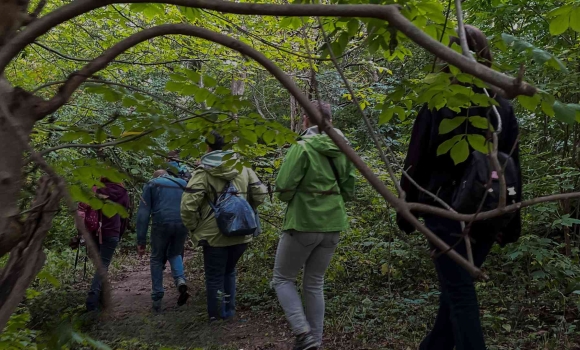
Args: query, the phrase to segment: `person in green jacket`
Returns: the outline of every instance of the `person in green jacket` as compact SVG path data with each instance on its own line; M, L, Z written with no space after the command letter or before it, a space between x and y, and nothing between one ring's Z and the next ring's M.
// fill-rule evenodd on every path
M295 350L316 349L321 345L324 319L324 296L323 292L324 276L339 241L339 233L348 228L348 219L345 208L345 203L354 197L355 177L354 166L326 134L320 133L318 127L312 125L308 116L304 116L303 125L306 130L297 143L291 146L277 175L276 184L279 199L288 203L281 236L276 255L273 277L273 286L293 332L296 336ZM297 276L304 265L303 282L304 298L306 309L305 313L295 284ZM328 103L313 101L314 107L320 110L323 117L331 123L331 109ZM341 134L340 130L334 129Z
M236 155L231 151L224 151L224 138L212 131L214 142L205 141L208 145L208 153L202 157L200 165L194 172L181 201L181 216L184 224L192 234L194 242L203 247L204 263L207 297L207 306L210 322L220 319L229 319L235 315L236 278L236 265L252 240L253 236L226 237L219 231L213 211L209 205L208 200L216 201L216 194L222 192L227 183L232 182L240 192L239 196L249 201L254 208L264 202L267 196L267 187L262 184L253 170L247 167L237 170L237 164ZM233 163L227 161L234 159Z

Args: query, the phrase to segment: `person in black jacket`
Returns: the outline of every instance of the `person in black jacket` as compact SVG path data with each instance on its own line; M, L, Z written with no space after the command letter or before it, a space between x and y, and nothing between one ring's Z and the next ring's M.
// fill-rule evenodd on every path
M446 108L431 110L425 105L419 113L414 125L404 168L410 177L422 187L434 194L447 203L451 205L452 194L464 171L466 162L455 165L448 152L437 157L437 148L443 142L461 134L482 134L489 137L490 133L486 130L476 128L467 121L451 132L439 135L439 127L443 119L450 119L460 116L474 116L489 117L495 131L498 125L497 119L491 108L474 106L462 110L458 113ZM421 343L420 350L453 350L485 350L485 344L480 321L479 308L473 279L467 271L449 258L445 253L434 259L440 285L440 305L437 317L432 330ZM499 104L497 109L501 117L502 125L498 146L499 151L512 156L516 166L520 185L517 189L516 201L521 201L521 175L517 142L518 125L510 102L496 95L495 99ZM474 264L480 268L496 240L503 245L517 240L521 230L521 221L519 211L501 232L477 232L474 226L470 233L475 240L472 245ZM450 246L457 244L462 232L460 222L427 214L413 213L423 217L426 226ZM466 32L470 50L476 54L479 63L491 67L492 55L485 35L477 28L466 25ZM406 201L441 206L428 195L421 191L403 175L400 186L406 193ZM413 232L416 228L399 216L397 221L400 228L408 233ZM468 257L463 239L454 249L463 256ZM483 89L473 87L474 93L483 93ZM452 42L459 42L453 37Z

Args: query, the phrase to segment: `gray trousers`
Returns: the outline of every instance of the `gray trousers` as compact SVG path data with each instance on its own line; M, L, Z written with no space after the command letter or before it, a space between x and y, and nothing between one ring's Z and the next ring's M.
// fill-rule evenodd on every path
M323 289L325 273L330 263L339 241L339 232L323 233L289 231L283 232L279 242L275 262L273 280L273 284L279 300L294 334L297 335L309 332L321 343L323 331L325 304ZM296 278L303 266L304 267L303 284L303 291L306 313L296 287Z

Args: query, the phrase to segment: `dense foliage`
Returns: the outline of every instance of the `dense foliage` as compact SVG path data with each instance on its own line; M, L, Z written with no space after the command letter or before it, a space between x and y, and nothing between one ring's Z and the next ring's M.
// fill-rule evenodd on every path
M66 180L74 200L85 201L111 215L122 209L89 196L101 176L126 183L136 209L142 186L163 163L168 150L178 149L191 168L205 151L204 139L215 129L225 136L247 165L254 167L265 183L272 184L288 144L294 141L300 129L301 107L262 66L222 46L192 37L164 35L130 49L82 86L64 107L34 125L31 143ZM454 68L440 73L441 63L381 20L357 18L317 18L244 16L159 4L110 5L73 19L57 27L23 50L4 72L10 83L49 98L70 75L120 40L143 29L166 23L189 23L232 36L256 48L286 71L309 97L327 99L333 106L334 125L342 130L373 171L392 187L385 165L381 162L354 99L390 148L389 156L399 175L417 110L426 102L433 108L494 104L492 100L450 80L479 85L483 82ZM523 66L524 78L542 90L533 97L521 96L513 100L521 130L520 139L525 199L551 194L580 191L580 1L475 0L464 2L465 21L483 29L493 46L495 69L517 77ZM352 228L342 236L340 248L327 275L329 348L414 348L432 323L439 292L425 238L401 234L394 223L395 211L360 177L356 200L348 206ZM502 249L495 247L485 267L491 279L478 284L485 331L491 349L572 349L580 347L578 316L580 312L580 199L543 203L523 210L524 233L519 242ZM135 339L130 329L101 334L94 322L82 319L82 305L85 282L79 282L83 267L66 243L77 231L65 209L57 215L44 245L49 259L0 338L0 348L22 349L84 346L106 348L105 343L118 349L206 346L210 343L188 343L188 337L163 342L145 337ZM284 205L273 197L261 210L265 231L245 256L240 271L241 308L272 317L280 316L269 282ZM373 3L400 3L403 15L429 35L447 45L456 25L452 2L446 0L369 1ZM468 135L440 150L441 156L464 162L470 149L486 150L485 141ZM128 234L112 268L111 275L140 263L135 257L133 233ZM25 211L42 171L31 163L26 166L26 177L20 203ZM352 97L330 59L337 55L340 67L357 95ZM196 255L188 264L189 275L200 277L200 257ZM43 13L47 13L71 1L50 0ZM486 130L488 121L474 115L469 122ZM453 120L441 132L448 132L466 120ZM354 0L327 3L368 3Z

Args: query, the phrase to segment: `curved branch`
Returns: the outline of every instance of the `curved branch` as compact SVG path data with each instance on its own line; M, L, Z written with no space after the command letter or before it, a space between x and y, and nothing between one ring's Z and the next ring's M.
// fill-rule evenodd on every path
M483 273L479 269L453 250L449 250L449 246L419 221L410 211L406 203L393 194L348 144L319 113L318 109L314 107L291 78L287 75L275 64L261 53L240 41L206 29L184 24L170 24L151 28L128 37L106 51L102 55L86 66L78 73L71 76L66 84L62 86L61 91L49 101L45 103L44 112L56 109L67 101L71 95L87 78L101 69L105 68L110 61L129 48L157 36L166 35L188 35L212 41L237 51L255 60L270 72L296 99L309 116L314 120L321 130L325 132L367 180L387 202L391 204L401 215L421 232L436 246L443 251L448 251L448 256L469 272L473 277L481 277Z
M158 62L149 62L151 63L143 62L139 62L120 60L114 60L110 63L125 64L143 66L154 66L170 64L174 63L195 62L204 62L208 60L196 59L177 59L175 60L164 61ZM80 58L69 56L38 42L33 42L33 44L38 46L64 59L77 62L83 62L87 63L93 61L93 59L88 59Z
M10 62L21 50L54 27L64 22L80 15L98 8L117 3L162 3L246 15L287 16L322 16L374 18L388 21L390 25L400 31L413 41L444 61L457 67L461 70L505 91L509 96L525 95L532 96L537 92L537 88L525 82L519 82L514 78L481 65L476 65L468 58L461 55L432 38L414 25L400 13L398 5L283 5L228 2L220 0L159 0L155 1L137 0L77 0L54 11L29 25L26 29L14 36L0 51L0 74Z

